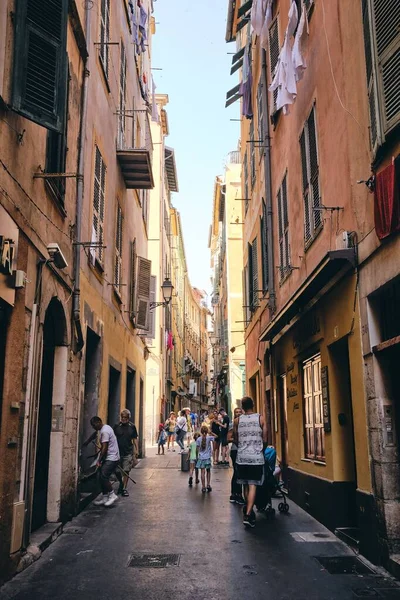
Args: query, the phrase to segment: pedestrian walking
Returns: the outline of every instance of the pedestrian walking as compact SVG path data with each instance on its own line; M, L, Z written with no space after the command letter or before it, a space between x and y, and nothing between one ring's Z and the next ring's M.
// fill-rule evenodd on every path
M229 465L228 457L228 453L229 449L228 442L229 417L226 412L224 408L221 408L219 412L220 441L221 455L221 459L220 464L227 466Z
M157 442L158 450L157 454L160 455L160 452L163 456L165 453L164 446L167 440L167 435L165 429L164 423L160 423L159 425L157 438Z
M246 504L242 494L242 487L237 481L237 470L236 461L238 448L233 439L233 426L228 433L228 442L231 442L230 456L232 462L233 472L231 480L231 489L230 502L242 505ZM234 420L238 418L244 412L240 407L234 409Z
M114 432L117 439L120 456L120 461L119 465L123 472L118 467L116 471L116 476L119 482L118 494L125 496L129 496L127 489L128 477L131 470L137 463L138 445L138 435L136 427L131 420L131 412L127 409L121 410L120 418L120 422L114 426Z
M120 456L117 439L113 430L109 425L103 423L100 417L95 416L91 418L90 423L95 432L84 444L85 445L96 438L99 431L100 450L96 465L100 473L100 482L102 495L99 499L95 500L93 504L97 506L102 505L109 507L117 500L117 496L114 492L110 479L112 475L116 470L119 464Z
M212 491L211 484L211 465L212 447L215 436L209 433L208 429L204 424L201 429L201 436L196 441L198 453L197 468L201 471L202 493L210 492ZM206 484L206 478L207 480L207 487Z
M211 433L214 434L213 451L213 463L214 465L218 464L219 460L220 448L220 430L219 415L218 411L214 411L212 415L211 422Z
M184 410L187 421L187 432L186 437L187 445L188 449L192 440L193 430L191 415L191 412L190 408L186 408L182 410Z
M193 474L195 471L195 483L198 484L199 482L199 473L198 469L196 465L198 456L198 450L196 441L200 437L200 433L196 432L194 435L194 438L189 447L190 470L189 477L189 487L192 487L193 483Z
M172 450L174 453L175 451L174 445L175 441L176 418L175 412L171 411L169 417L165 423L165 429L167 433L167 451L170 451L170 445Z
M186 415L186 411L182 410L176 422L176 441L180 448L180 453L182 453L184 449L184 443L185 437L187 433L188 427Z
M257 486L263 485L264 475L264 460L263 447L267 440L267 430L265 421L263 416L254 412L254 403L251 397L244 397L242 400L242 408L244 413L235 419L233 430L233 439L238 448L236 461L237 469L237 483L244 486L244 492L246 503L244 507L244 515L243 522L245 526L255 527L256 516L253 509L255 502Z

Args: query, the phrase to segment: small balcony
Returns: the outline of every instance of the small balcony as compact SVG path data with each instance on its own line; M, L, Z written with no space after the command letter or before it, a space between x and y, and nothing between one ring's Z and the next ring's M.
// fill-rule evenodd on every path
M154 188L154 181L152 167L152 160L153 148L148 110L122 110L117 116L117 157L125 183L127 189L139 189L144 190Z

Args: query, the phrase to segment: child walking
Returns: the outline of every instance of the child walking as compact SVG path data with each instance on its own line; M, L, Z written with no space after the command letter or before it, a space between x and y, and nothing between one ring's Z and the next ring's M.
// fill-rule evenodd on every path
M201 470L202 493L208 492L212 492L211 484L211 466L212 444L213 441L216 436L214 434L210 434L207 426L203 425L201 428L201 436L196 441L198 453L198 458L196 467ZM206 473L207 475L207 488L206 485Z
M163 423L159 423L159 428L157 440L158 450L157 454L160 455L160 450L162 451L161 454L164 455L165 453L164 447L167 437Z
M197 462L198 452L196 441L200 437L200 433L194 433L194 440L190 444L189 448L190 468L189 482L188 483L191 488L193 484L193 472L195 471L196 478L195 479L195 483L198 484L199 482L199 474L198 469L196 465Z

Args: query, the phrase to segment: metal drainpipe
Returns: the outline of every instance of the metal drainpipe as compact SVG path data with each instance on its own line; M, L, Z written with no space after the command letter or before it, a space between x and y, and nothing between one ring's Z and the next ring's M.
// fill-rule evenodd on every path
M275 313L276 307L275 280L274 266L273 261L274 257L273 250L272 210L272 195L271 172L271 153L270 138L269 109L267 85L267 70L266 51L262 48L262 69L263 81L262 90L263 112L266 116L263 120L263 140L265 141L264 156L265 192L266 196L267 218L267 243L268 265L268 281L269 299L268 306L272 315Z
M85 132L87 116L88 96L88 86L90 73L88 67L89 59L89 55L85 59L83 75L81 102L81 111L79 131L77 193L76 209L74 259L73 275L74 285L72 312L77 337L76 344L76 351L80 351L83 348L84 344L80 314L80 278L81 256L81 239L82 221L84 182L85 148ZM86 6L85 11L85 20L86 46L89 53L90 39L90 10Z

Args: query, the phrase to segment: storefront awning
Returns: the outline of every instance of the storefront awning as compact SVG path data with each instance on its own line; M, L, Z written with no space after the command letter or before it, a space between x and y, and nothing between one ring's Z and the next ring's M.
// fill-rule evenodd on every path
M356 257L355 248L329 251L309 276L281 310L267 326L261 334L259 340L263 342L273 340L273 338L283 331L288 329L297 321L296 317L312 306L325 294L332 288L339 279L356 266Z

